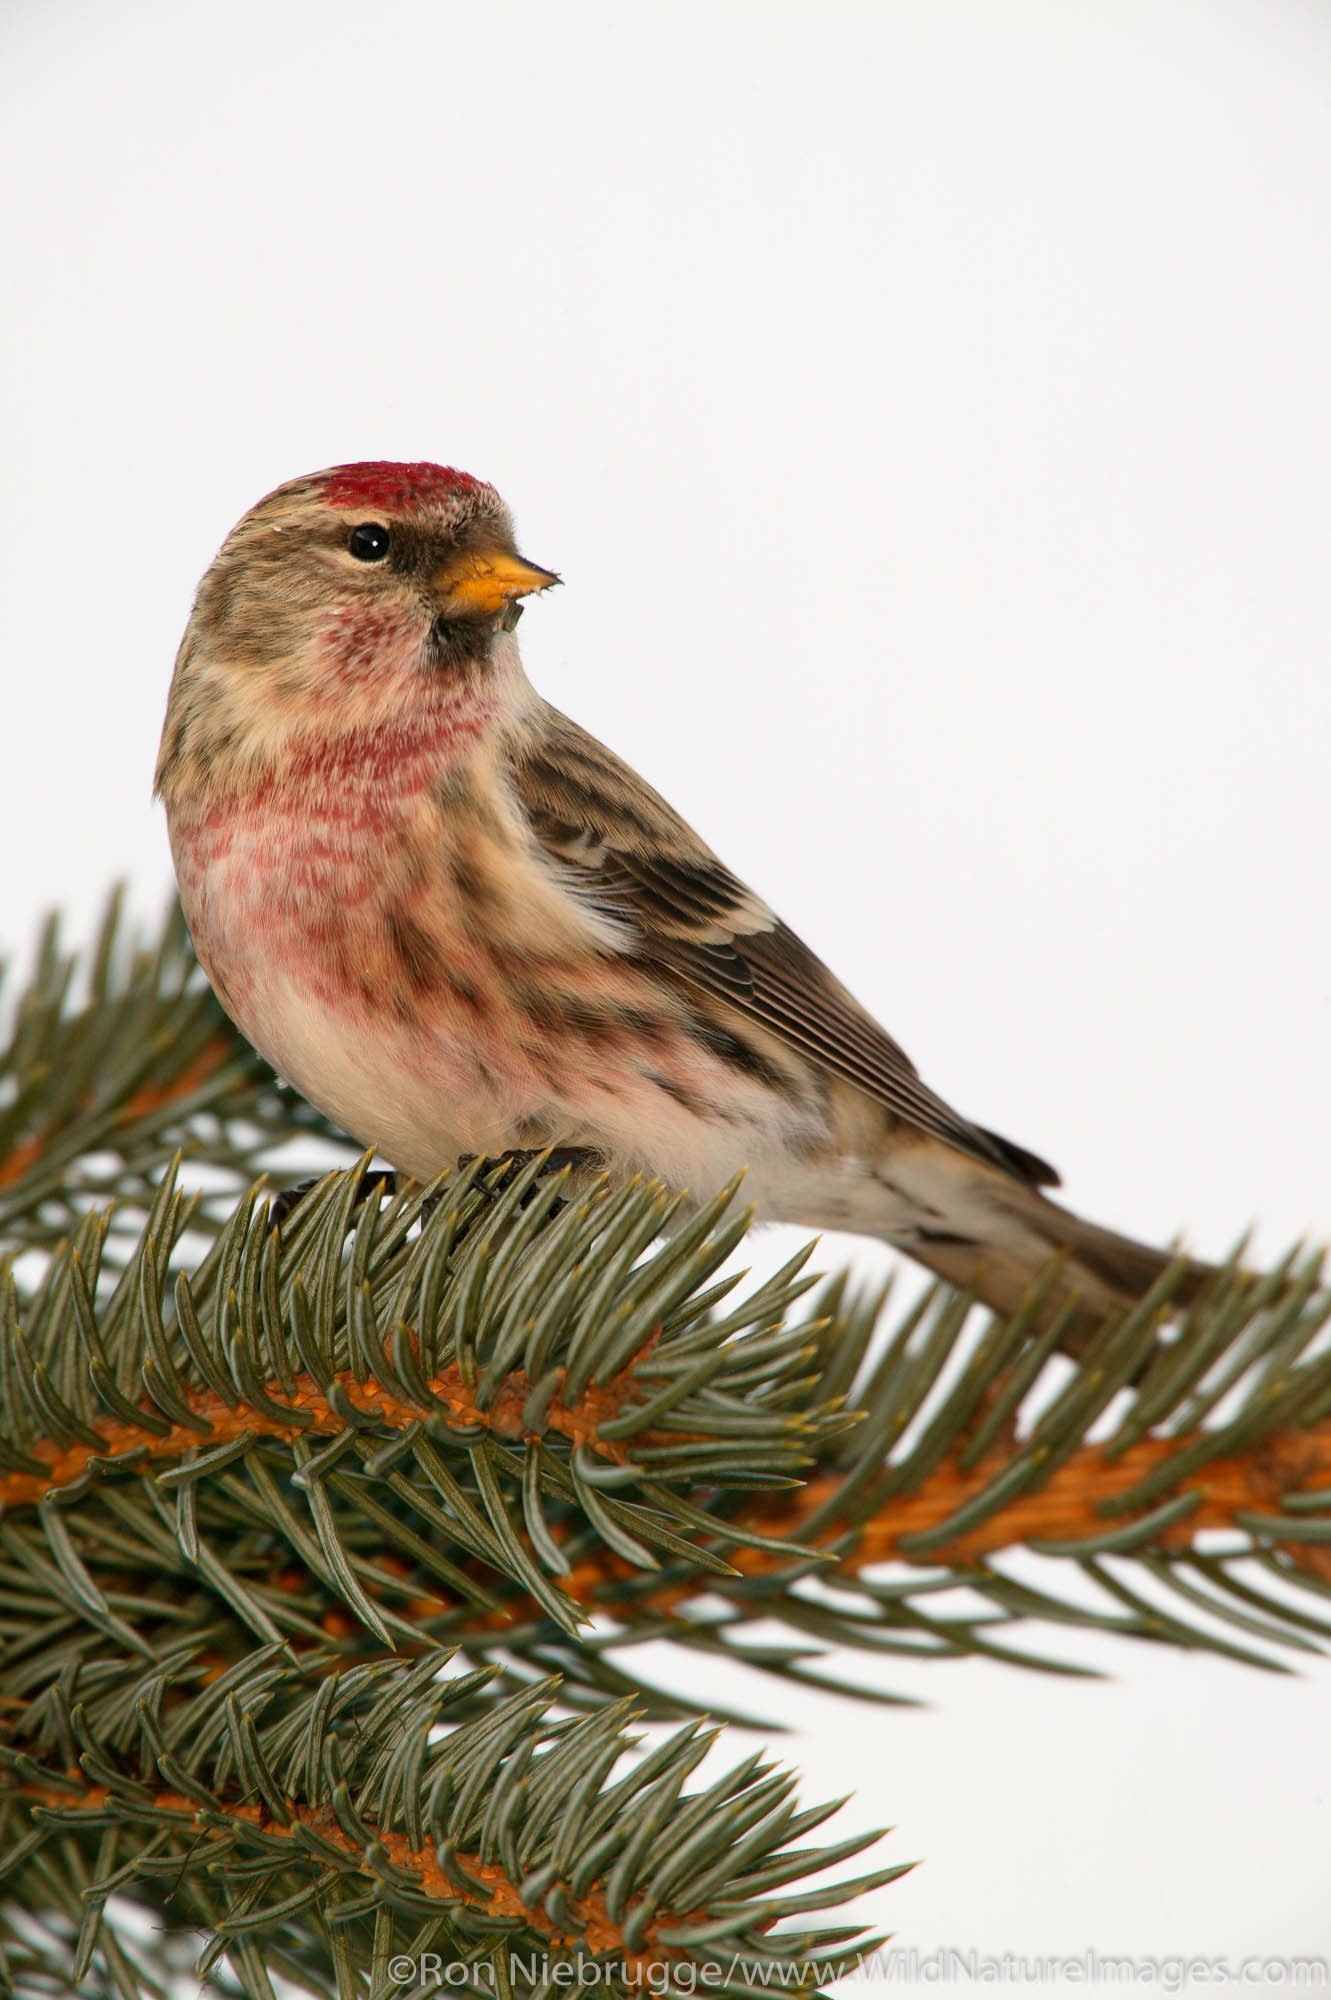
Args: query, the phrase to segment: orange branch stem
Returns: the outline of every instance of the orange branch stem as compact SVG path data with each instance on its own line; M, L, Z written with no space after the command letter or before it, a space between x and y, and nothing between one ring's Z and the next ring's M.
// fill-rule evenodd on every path
M233 1409L211 1390L192 1390L185 1396L191 1410L210 1427L206 1434L179 1422L164 1432L106 1416L97 1426L98 1445L77 1441L64 1447L44 1438L22 1448L47 1468L44 1472L12 1471L0 1477L0 1507L35 1504L49 1492L78 1482L92 1460L144 1449L155 1458L176 1458L195 1448L214 1449L247 1433L290 1441L311 1432L341 1432L345 1422L331 1407L328 1394L308 1376L299 1376L295 1400L286 1399L293 1412L304 1413L305 1421L292 1420L245 1405ZM483 1425L499 1437L517 1441L528 1435L522 1413L532 1385L521 1370L505 1378L487 1407L479 1406L454 1363L428 1383L433 1394L463 1429ZM546 1428L622 1462L628 1458L628 1446L601 1442L597 1426L622 1412L632 1390L639 1394L631 1363L608 1384L589 1386L571 1407L556 1394L547 1411ZM344 1370L332 1378L357 1411L375 1415L386 1429L401 1429L421 1418L422 1408ZM269 1382L266 1393L276 1402L283 1398L281 1384Z
M1008 1502L976 1528L913 1559L901 1545L915 1535L941 1526L1011 1462L1008 1453L993 1454L966 1471L946 1459L914 1493L894 1495L862 1524L852 1545L838 1556L836 1569L849 1575L890 1560L962 1565L1031 1539L1079 1541L1102 1532L1111 1522L1101 1509L1196 1440L1196 1432L1178 1437L1145 1439L1111 1460L1101 1446L1085 1447L1063 1462L1038 1489ZM1152 1546L1167 1549L1187 1546L1202 1529L1234 1528L1238 1512L1277 1512L1282 1494L1331 1482L1331 1419L1305 1429L1278 1431L1247 1452L1214 1460L1182 1480L1170 1493L1201 1493L1200 1503L1188 1516L1161 1530ZM786 1539L799 1539L805 1522L834 1496L840 1480L824 1473L782 1501L764 1500L745 1510L743 1525ZM587 1605L600 1598L606 1584L640 1574L620 1558L611 1554L583 1559L561 1583L570 1596ZM727 1557L745 1576L758 1576L788 1565L790 1558L755 1548L738 1548ZM671 1585L650 1593L648 1602L662 1609L693 1594L692 1585ZM813 1544L829 1543L847 1532L845 1523L821 1529ZM1316 1545L1296 1545L1292 1552L1303 1562L1321 1552ZM1126 1524L1148 1509L1111 1517Z
M620 1929L609 1916L603 1894L593 1887L582 1898L566 1897L566 1906L576 1918L576 1930L562 1930L541 1906L529 1907L501 1868L467 1852L456 1855L462 1870L483 1885L484 1893L469 1894L444 1871L433 1848L412 1849L404 1835L378 1827L374 1834L395 1866L416 1875L422 1892L445 1903L464 1903L501 1918L516 1918L560 1946L584 1942L593 1956L614 1950L620 1953L631 1977L640 1977L654 1960L683 1958L686 1954L658 1943L658 1927L699 1920L702 1913L662 1913L646 1927L646 1949L629 1950ZM293 1826L301 1824L355 1861L363 1862L363 1850L349 1834L330 1805L314 1807L288 1799L290 1823L285 1827L261 1805L229 1801L222 1810L226 1822L240 1830L290 1840ZM63 1823L82 1815L101 1816L115 1798L106 1786L88 1785L78 1798L58 1787L24 1784L19 1793L34 1806L58 1813ZM193 1836L218 1830L218 1817L184 1795L158 1788L150 1811L178 1816L182 1830Z
M1008 1466L1011 1453L998 1450L967 1470L945 1459L914 1493L895 1494L864 1522L836 1565L847 1574L890 1560L964 1564L1033 1539L1076 1542L1141 1516L1146 1507L1108 1516L1105 1507L1190 1446L1198 1433L1142 1440L1112 1458L1101 1445L1084 1447L1059 1464L1036 1489L1012 1498L978 1526L914 1558L903 1542L941 1526ZM108 1417L98 1428L98 1445L39 1440L25 1449L46 1468L42 1472L12 1471L0 1477L0 1507L37 1503L48 1492L77 1482L94 1458L116 1456L141 1448L160 1460L231 1442L246 1433L289 1441L308 1433L339 1431L344 1423L312 1377L300 1376L292 1408L294 1421L244 1405L233 1410L212 1391L191 1391L189 1405L209 1426L206 1436L180 1423L163 1433ZM1283 1494L1331 1483L1331 1418L1304 1428L1277 1430L1249 1450L1209 1461L1166 1491L1201 1496L1192 1513L1162 1529L1151 1545L1163 1549L1187 1547L1202 1530L1236 1527L1236 1514L1278 1512ZM546 1429L624 1463L631 1457L632 1442L603 1442L598 1428L643 1393L635 1371L641 1354L607 1385L590 1385L571 1406L556 1394L545 1413ZM532 1385L520 1370L506 1378L485 1408L479 1406L455 1363L435 1375L428 1387L462 1429L481 1426L514 1443L530 1436L522 1414ZM824 1472L781 1501L765 1497L746 1506L737 1524L787 1539L798 1539L806 1521L836 1495L839 1477ZM343 1370L335 1378L347 1401L391 1430L419 1420L420 1406ZM602 1598L606 1587L637 1572L609 1552L581 1560L560 1584L579 1603ZM729 1558L744 1575L762 1575L790 1560L760 1549L738 1548ZM1326 1550L1303 1542L1290 1551L1309 1568L1323 1569ZM693 1587L683 1583L652 1594L652 1603L682 1600ZM821 1529L816 1540L827 1544L847 1531L845 1523ZM272 1381L267 1392L277 1402L284 1392Z

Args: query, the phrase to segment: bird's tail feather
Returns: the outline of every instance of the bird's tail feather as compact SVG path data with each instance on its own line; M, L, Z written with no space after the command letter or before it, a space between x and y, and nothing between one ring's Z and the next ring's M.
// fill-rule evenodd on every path
M1077 1353L1105 1322L1138 1302L1180 1257L1086 1221L1035 1192L982 1169L975 1170L980 1198L966 1202L962 1227L916 1230L908 1247L914 1257L953 1284L975 1290L981 1301L1000 1313L1011 1313L1026 1299L1037 1280L1045 1276L1047 1289L1040 1324L1071 1305L1071 1316L1061 1345ZM1172 1294L1172 1302L1182 1308L1191 1302L1215 1274L1214 1266L1187 1258Z

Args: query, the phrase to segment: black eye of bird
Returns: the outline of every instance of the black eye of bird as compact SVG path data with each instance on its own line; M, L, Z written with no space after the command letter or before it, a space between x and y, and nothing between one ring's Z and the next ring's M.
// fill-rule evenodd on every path
M358 561L369 563L381 562L388 553L391 539L389 529L381 523L365 522L351 528L347 545L350 554Z

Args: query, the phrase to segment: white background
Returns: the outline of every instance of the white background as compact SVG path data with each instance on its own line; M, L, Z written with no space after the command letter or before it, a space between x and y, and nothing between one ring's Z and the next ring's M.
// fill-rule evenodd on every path
M1328 1226L1331 958L1325 921L1331 616L1331 11L1318 0L972 0L684 0L624 6L506 0L210 5L7 0L1 33L7 291L3 505L3 939L21 947L51 901L84 923L115 872L155 914L169 881L162 821L147 797L165 688L194 583L233 520L280 479L355 457L436 457L493 480L514 506L525 552L567 579L522 625L528 667L544 691L639 764L854 986L954 1103L1061 1165L1071 1201L1103 1221L1219 1254L1254 1220L1262 1255ZM928 1863L872 1905L904 1946L1205 1956L1331 1951L1325 1664L1284 1680L1219 1662L1065 1636L1055 1649L1113 1670L1112 1685L1028 1678L975 1662L890 1675L934 1706L900 1713L690 1677L792 1722L807 1798L855 1788L842 1823L896 1822L890 1854ZM686 1668L658 1652L651 1670L682 1687Z

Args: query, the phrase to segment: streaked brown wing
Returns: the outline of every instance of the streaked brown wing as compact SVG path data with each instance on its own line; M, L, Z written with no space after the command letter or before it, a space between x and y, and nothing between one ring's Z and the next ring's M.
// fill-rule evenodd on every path
M546 710L546 727L515 761L512 781L539 842L574 875L580 893L635 926L653 966L735 1008L828 1071L868 1094L903 1121L1032 1185L1058 1185L1057 1173L1037 1157L964 1119L924 1084L911 1061L807 946L720 862L675 811L622 761L556 710Z

